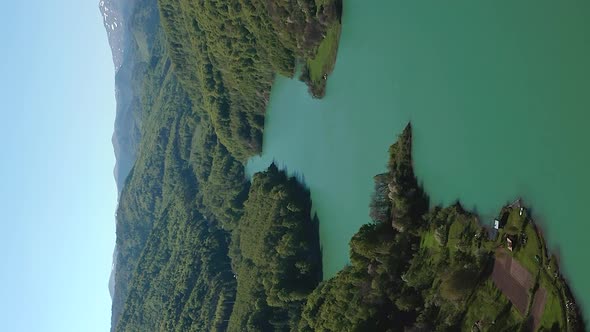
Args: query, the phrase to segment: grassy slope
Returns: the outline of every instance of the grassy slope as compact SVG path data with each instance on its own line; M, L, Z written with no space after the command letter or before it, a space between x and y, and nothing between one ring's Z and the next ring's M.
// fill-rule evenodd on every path
M546 250L543 239L538 235L534 225L527 216L526 211L521 217L518 208L509 209L509 216L505 229L501 230L497 240L486 247L491 248L504 245L504 235L508 233L515 235L526 234L527 240L525 245L518 244L519 246L512 255L534 276L539 276L539 285L547 290L547 299L540 327L549 330L557 324L561 329L565 329L564 319L565 315L561 292L554 286L555 278L550 275L545 267L548 262L548 258L545 254ZM501 310L506 304L504 295L500 296L497 301L487 301L483 298L494 296L488 289L490 281L486 281L476 292L464 321L464 328L471 327L478 320L497 322L507 313ZM521 320L520 314L512 308L510 321L514 321L518 317L516 321Z
M518 209L513 209L510 213L508 220L508 225L513 225L527 236L527 243L514 253L514 257L534 276L538 275L540 287L546 288L547 296L546 309L543 315L541 326L547 329L551 329L556 322L561 328L565 328L563 304L561 298L560 293L555 287L553 283L554 279L548 272L546 266L548 258L545 254L544 240L538 234L533 223L529 220L526 211L521 217Z
M308 86L310 92L314 98L322 98L325 94L328 75L332 72L335 66L341 30L341 25L339 21L334 21L329 27L324 38L317 49L314 57L306 60L302 77L301 78Z
M421 248L427 248L433 250L438 251L438 246L434 237L434 233L433 231L429 231L429 232L424 233L421 239Z
M474 323L479 321L484 325L490 324L494 320L498 326L510 326L516 324L521 318L519 313L512 306L509 301L495 286L491 280L486 280L475 292L472 300L469 305L469 309L466 314L463 323L462 330L470 330Z
M328 30L325 38L321 43L314 58L306 60L309 68L311 80L312 80L313 84L323 84L324 79L323 76L331 73L335 65L341 29L341 24L335 22Z

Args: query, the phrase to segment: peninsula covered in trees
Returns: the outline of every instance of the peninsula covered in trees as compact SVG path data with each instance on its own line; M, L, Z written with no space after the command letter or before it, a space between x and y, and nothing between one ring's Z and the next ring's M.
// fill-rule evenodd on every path
M476 217L459 206L431 207L412 170L412 129L408 126L391 147L387 173L375 175L375 190L370 209L372 223L362 226L350 241L350 264L334 277L323 281L317 218L312 215L310 194L303 184L274 165L248 179L244 173L244 161L261 150L265 111L274 75L294 76L301 67L301 76L315 97L323 96L327 77L334 65L340 31L341 2L328 0L268 1L253 0L217 1L136 0L127 4L128 51L117 74L118 82L129 86L117 90L128 115L118 117L117 135L124 135L125 128L131 128L125 149L133 153L133 166L126 169L117 212L117 238L112 315L112 331L450 331L583 330L583 322L554 257L548 254L543 239L524 206L507 206L498 217L498 230L482 229Z
M411 152L411 129L409 125L390 149L389 172L375 176L375 191L371 205L371 216L374 222L363 226L350 242L350 264L333 278L324 282L309 296L303 312L301 329L308 331L584 331L584 324L569 288L559 272L556 258L548 254L543 237L523 206L518 202L507 206L500 212L497 228L487 229L480 226L476 215L464 210L459 203L445 208L439 207L428 208L428 199L418 184L413 172Z

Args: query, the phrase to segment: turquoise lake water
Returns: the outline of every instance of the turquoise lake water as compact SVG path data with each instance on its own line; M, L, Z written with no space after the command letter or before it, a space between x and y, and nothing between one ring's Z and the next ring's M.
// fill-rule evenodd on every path
M412 122L414 133L414 156L416 172L434 204L449 204L457 200L480 214L483 222L489 223L502 205L520 196L532 208L537 222L542 225L551 250L560 254L562 267L584 309L586 317L590 317L590 225L586 206L590 200L590 154L588 148L590 138L590 2L518 1L470 1L450 2L345 0L342 37L335 71L329 78L326 98L313 101L302 82L279 77L274 84L266 120L263 153L248 164L249 173L265 168L272 160L304 178L311 191L314 206L318 214L326 277L332 276L348 262L348 241L363 223L369 222L368 208L373 176L385 170L388 148L408 122Z

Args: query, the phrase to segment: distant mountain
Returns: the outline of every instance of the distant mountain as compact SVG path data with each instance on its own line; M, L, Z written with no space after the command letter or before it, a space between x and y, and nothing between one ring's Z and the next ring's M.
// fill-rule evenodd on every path
M133 59L127 59L117 72L115 79L116 101L117 109L112 142L116 160L113 173L116 182L119 195L120 195L126 179L130 172L136 159L137 149L141 136L140 125L141 109L137 95L132 87L133 63ZM128 61L131 64L127 65Z
M133 98L133 93L131 88L129 70L120 70L123 66L130 38L127 22L129 5L123 0L100 0L99 6L112 54L115 76L116 115L115 126L112 140L116 161L113 172L119 196L120 195L124 182L130 172L134 162L136 153L136 145L139 140L139 132L130 105ZM117 248L115 246L113 256L113 264L108 286L111 298L115 297L115 273Z
M129 27L130 18L135 1L117 0L100 0L99 7L111 50L116 77L115 83L117 110L114 133L112 139L116 160L114 171L115 180L120 194L123 184L133 165L135 158L137 143L140 138L138 126L138 114L133 109L132 104L134 97L132 86L132 73L134 60L133 49L133 35Z
M157 48L156 54L162 54L158 46L154 46L159 25L159 17L156 0L100 0L99 5L112 54L115 72L116 115L112 140L116 161L113 171L120 199L126 182L132 171L137 158L140 143L142 136L142 119L147 112L149 102L145 95L146 74L152 60L152 48ZM127 251L120 252L128 244L122 244L118 241L113 254L113 267L108 286L113 302L112 313L112 322L117 321L127 294L128 273L121 273L119 255L127 255ZM128 264L131 272L135 265L133 263Z
M115 270L117 259L118 250L115 247L113 254L112 271L109 280L108 289L109 287L109 293L111 297L111 300L114 296L115 292Z
M122 64L124 59L125 43L127 39L125 25L125 9L128 8L128 4L121 0L101 0L99 3L99 8L103 18L104 25L106 29L109 43L113 54L113 60L115 67L115 71L118 71Z

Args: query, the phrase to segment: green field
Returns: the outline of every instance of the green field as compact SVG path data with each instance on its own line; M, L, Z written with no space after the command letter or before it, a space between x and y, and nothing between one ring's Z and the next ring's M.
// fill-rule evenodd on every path
M309 86L311 92L314 97L321 97L325 94L325 90L327 77L333 70L335 66L341 29L341 24L336 21L329 27L324 38L318 47L315 57L307 60L305 68L306 75L307 77L303 79Z
M560 330L565 328L563 305L562 307L561 297L560 293L549 283L542 280L541 282L541 286L547 288L547 297L545 306L545 310L541 322L541 327L550 330L555 326L559 326Z
M434 237L434 233L433 231L429 231L424 234L421 239L421 248L427 248L435 250L437 249L438 245L435 238Z
M323 80L323 76L331 73L335 64L339 41L341 26L339 23L335 23L329 28L325 38L319 45L315 58L308 60L307 64L308 64L312 81L315 83L319 82Z
M538 281L538 286L544 288L547 292L546 303L539 330L543 329L550 330L557 327L561 330L565 329L565 315L561 292L557 288L557 283L551 271L557 268L554 261L550 264L554 268L548 268L549 258L547 256L544 239L539 235L533 222L529 220L526 211L520 216L520 209L514 208L509 210L509 216L504 231L501 232L501 236L508 233L519 237L513 256L520 263L534 276L539 276ZM520 240L522 233L526 235L526 244L522 244Z
M479 321L479 328L483 330L492 330L493 325L500 326L513 326L518 324L523 319L520 315L512 306L509 301L494 285L491 280L486 280L476 291L472 298L472 302L468 304L468 309L464 318L462 330L467 331L471 330L475 323Z

